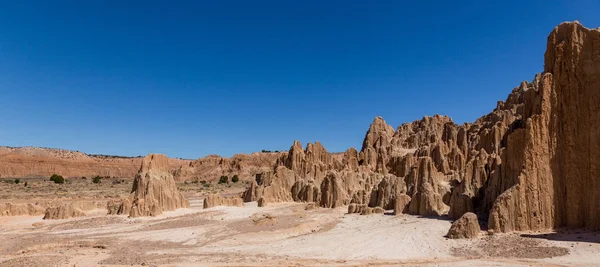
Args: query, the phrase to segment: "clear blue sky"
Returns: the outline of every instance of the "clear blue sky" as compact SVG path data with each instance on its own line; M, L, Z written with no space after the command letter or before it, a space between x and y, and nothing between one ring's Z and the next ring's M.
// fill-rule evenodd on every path
M295 139L304 143L319 140L331 151L343 151L349 147L360 148L365 132L375 116L382 116L394 126L437 113L449 115L457 122L471 121L488 112L523 80L531 80L542 68L547 36L556 25L565 20L578 20L588 27L600 27L600 1L426 1L92 1L0 1L0 145L57 147L85 152L134 156L155 152L175 157L196 158L210 154L230 155L267 149L286 150Z

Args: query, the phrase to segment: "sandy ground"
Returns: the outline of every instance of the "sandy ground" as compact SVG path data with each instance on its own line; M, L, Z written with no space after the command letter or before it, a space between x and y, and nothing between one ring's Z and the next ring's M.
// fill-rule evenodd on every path
M452 240L444 238L451 222L442 218L424 218L408 215L394 216L381 214L366 216L345 213L345 209L318 209L305 210L305 203L282 203L260 208L254 203L246 203L244 207L219 207L203 210L201 198L190 201L193 207L165 213L159 217L130 219L124 216L104 216L102 211L91 212L87 217L52 221L43 221L41 216L22 216L0 217L0 266L316 266L399 266L597 266L600 262L600 237L598 233L578 231L564 231L560 233L522 233L487 235L483 233L475 240Z

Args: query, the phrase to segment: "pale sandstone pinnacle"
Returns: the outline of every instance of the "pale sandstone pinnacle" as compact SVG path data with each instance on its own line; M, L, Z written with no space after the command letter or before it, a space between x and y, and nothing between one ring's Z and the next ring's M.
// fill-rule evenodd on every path
M131 194L128 202L123 202L122 207L118 208L117 213L121 214L126 213L129 209L129 217L152 216L160 215L164 211L169 211L181 208L189 208L189 202L178 190L172 175L170 171L168 159L165 155L155 154L150 154L143 159L140 169L134 180ZM131 207L128 206L131 202Z
M462 215L459 219L452 223L451 227L448 232L447 237L453 239L474 238L478 236L481 231L477 216L473 213L469 212Z

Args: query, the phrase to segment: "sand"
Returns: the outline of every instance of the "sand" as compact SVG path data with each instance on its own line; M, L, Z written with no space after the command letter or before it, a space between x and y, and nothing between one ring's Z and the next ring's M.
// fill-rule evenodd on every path
M472 240L452 240L444 237L451 223L443 217L428 218L406 215L396 216L379 214L366 216L345 213L345 208L304 210L306 203L274 203L260 209L255 202L245 203L245 207L218 207L202 210L202 199L192 199L191 208L167 212L157 217L130 219L124 216L105 216L95 211L86 217L52 221L43 221L40 216L22 216L0 217L0 266L231 266L399 266L596 266L600 259L600 237L596 233L580 231L564 231L560 233L521 233L488 235L482 232L479 238Z

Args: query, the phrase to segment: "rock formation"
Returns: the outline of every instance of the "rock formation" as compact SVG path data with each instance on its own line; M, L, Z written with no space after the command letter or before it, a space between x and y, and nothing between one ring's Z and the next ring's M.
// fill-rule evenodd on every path
M0 147L0 179L5 177L12 178L49 177L54 174L58 174L66 178L104 176L123 178L133 178L137 172L142 161L142 157L128 157L97 155L89 155L81 152L57 149L30 147ZM170 169L174 170L184 164L189 164L187 160L170 158L169 161Z
M45 213L45 207L37 203L36 204L30 203L26 203L14 204L9 202L0 204L0 216L10 216L33 215L40 215Z
M464 214L457 220L452 224L446 237L453 239L474 238L478 236L480 232L480 228L477 216L476 214L469 212Z
M65 219L85 216L87 211L104 208L105 202L101 201L97 202L93 201L80 201L68 202L66 203L59 200L56 200L51 202L46 210L43 219L46 220Z
M231 177L236 174L242 180L252 180L255 175L271 169L282 153L278 152L264 152L266 153L237 154L229 158L223 157L216 155L212 155L181 165L174 173L174 177L177 181L194 180L199 181L203 180L208 181L217 181L221 176L225 175Z
M214 207L219 206L232 206L243 207L243 200L239 197L228 197L220 196L215 194L211 194L204 199L203 204L203 208L205 209Z
M600 29L590 30L576 22L561 24L549 35L544 72L535 76L532 82L523 82L511 92L505 101L499 101L493 111L472 123L456 124L448 117L437 115L401 125L395 130L380 117L375 118L367 132L360 152L350 148L340 158L331 156L320 143L308 144L304 150L299 142L294 142L288 153L281 156L269 171L256 175L256 180L243 195L244 201L255 201L262 197L271 202L292 201L317 203L321 207L333 208L349 205L349 214L375 207L426 216L447 215L452 218L459 218L472 211L488 223L491 230L503 232L518 230L541 230L564 226L600 229L600 114Z
M45 220L50 220L65 219L77 217L81 217L85 216L85 213L80 209L76 207L71 203L65 203L67 204L62 204L58 206L50 207L46 208L45 214L43 218Z
M113 203L108 205L109 214L125 214L129 213L129 217L152 216L160 215L164 211L169 211L181 208L189 208L189 202L178 189L171 173L168 159L165 155L155 154L150 154L143 159L138 173L135 178L129 200L124 200L118 208Z
M266 200L264 198L260 198L258 201L258 207L265 207L267 204Z
M405 194L400 194L402 195L397 196L395 200L394 207L394 215L398 215L403 214L408 212L408 204L410 203L411 199L410 197Z

